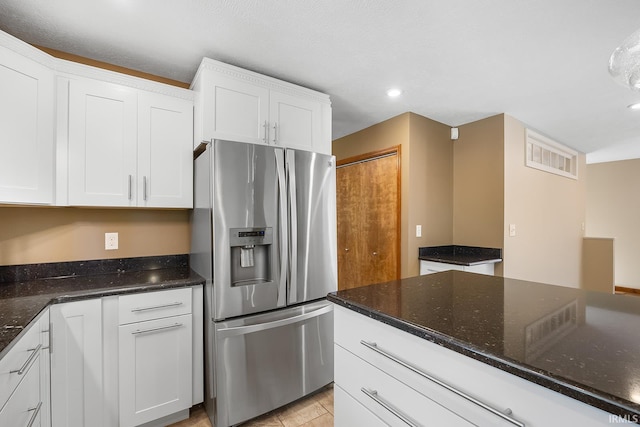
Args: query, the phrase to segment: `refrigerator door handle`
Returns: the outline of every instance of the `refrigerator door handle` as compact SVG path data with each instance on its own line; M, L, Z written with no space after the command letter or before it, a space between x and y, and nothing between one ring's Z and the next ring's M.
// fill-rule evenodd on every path
M251 333L263 331L285 326L296 323L326 314L333 311L333 304L329 304L321 308L305 313L291 317L274 321L252 325L243 326L220 329L217 332L220 339L228 338L232 336L243 335Z
M295 162L295 152L291 150L286 151L287 174L289 206L289 244L290 248L289 255L288 303L294 303L298 301L297 288L297 259L298 255L297 216L296 183Z
M279 197L278 198L279 207L278 218L278 224L279 230L278 239L280 267L280 273L278 287L278 306L285 305L286 301L287 266L288 260L288 221L287 198L286 181L284 152L276 148L275 155Z

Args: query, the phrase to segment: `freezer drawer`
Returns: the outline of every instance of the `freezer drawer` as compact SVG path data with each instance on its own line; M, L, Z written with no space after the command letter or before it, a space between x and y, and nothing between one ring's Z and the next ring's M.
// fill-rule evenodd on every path
M215 372L217 393L216 410L216 426L230 426L247 420L289 403L314 391L333 381L333 304L323 300L306 305L284 309L273 312L215 324L216 356Z

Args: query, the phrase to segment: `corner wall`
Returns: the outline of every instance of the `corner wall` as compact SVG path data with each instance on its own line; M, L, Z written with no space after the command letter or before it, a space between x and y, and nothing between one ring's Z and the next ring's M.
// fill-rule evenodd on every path
M355 133L333 141L332 151L338 160L377 151L401 144L401 278L410 277L419 275L418 248L422 246L451 244L452 232L452 148L449 136L449 128L445 125L412 113L405 113ZM419 224L423 226L423 237L419 238L415 237L415 227Z
M586 228L587 236L615 239L615 285L640 289L640 264L637 259L640 252L640 225L637 220L640 216L640 159L629 160L591 164L587 165Z
M504 116L502 114L460 126L459 131L459 139L453 142L453 244L459 245L501 248L503 244L504 192ZM497 264L496 269L499 276L501 264Z
M586 163L584 154L578 155L578 180L571 179L525 166L525 125L510 116L504 114L504 205L504 251L503 275L507 277L580 288L583 231L581 226L585 221L586 187ZM516 224L516 236L509 237L509 224Z

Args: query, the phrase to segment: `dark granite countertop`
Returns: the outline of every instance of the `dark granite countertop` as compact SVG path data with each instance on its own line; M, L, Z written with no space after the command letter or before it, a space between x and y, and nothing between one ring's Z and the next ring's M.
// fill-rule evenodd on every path
M460 265L470 266L475 265L502 262L502 249L469 246L453 245L442 246L424 247L419 248L419 259L421 260Z
M633 420L640 418L640 297L631 295L616 295L458 271L446 271L428 275L331 293L328 297L330 301L480 361L611 413Z
M20 337L23 331L48 305L112 295L154 291L172 288L193 286L204 283L204 279L189 268L188 255L179 255L164 257L151 257L111 260L0 267L0 336L0 360Z

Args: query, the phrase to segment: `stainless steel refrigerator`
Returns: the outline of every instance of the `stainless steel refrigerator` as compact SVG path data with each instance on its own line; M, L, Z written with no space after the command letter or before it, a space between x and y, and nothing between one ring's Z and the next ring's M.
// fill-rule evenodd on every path
M191 267L206 279L205 300L205 406L214 427L226 427L251 419L306 395L333 381L333 308L324 297L337 288L335 181L335 157L320 154L271 146L216 140L199 147L195 153Z

